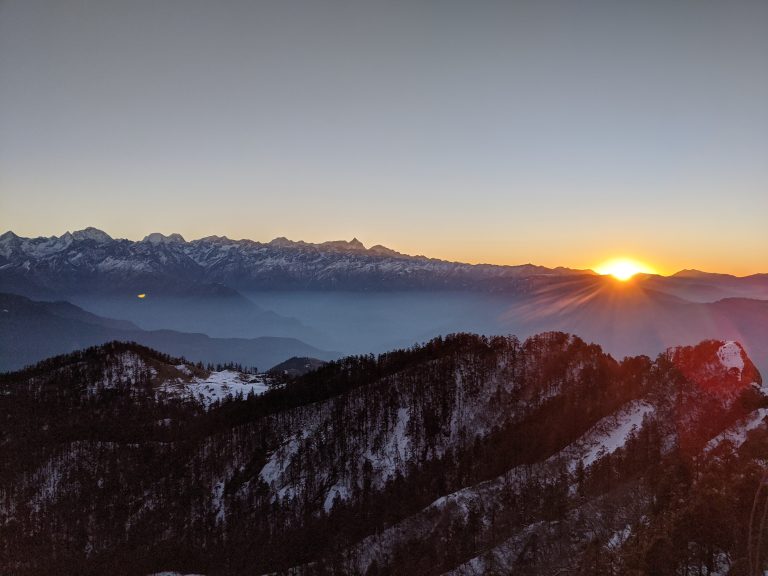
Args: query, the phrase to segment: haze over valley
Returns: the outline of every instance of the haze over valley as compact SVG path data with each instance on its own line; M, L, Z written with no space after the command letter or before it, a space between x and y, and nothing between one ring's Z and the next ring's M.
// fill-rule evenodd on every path
M410 346L449 333L512 334L525 337L547 330L563 330L600 344L617 357L639 354L654 356L672 346L693 344L709 338L738 339L762 369L768 368L768 274L744 277L688 271L669 276L637 274L626 283L588 270L552 269L533 265L509 266L469 265L401 254L380 246L367 248L357 241L337 241L316 245L279 239L266 243L215 237L187 242L181 236L154 234L139 242L111 238L107 233L92 228L57 237L26 239L9 232L0 237L0 289L36 299L68 301L98 316L128 321L145 331L169 330L204 334L215 339L287 338L301 341L307 348L284 346L282 355L268 357L274 364L315 348L318 356L377 353ZM182 336L168 334L165 353L187 355L192 361L243 361L242 354L233 352L230 358L170 342ZM144 335L136 341L160 344ZM103 343L115 337L104 333ZM29 359L44 359L43 352Z

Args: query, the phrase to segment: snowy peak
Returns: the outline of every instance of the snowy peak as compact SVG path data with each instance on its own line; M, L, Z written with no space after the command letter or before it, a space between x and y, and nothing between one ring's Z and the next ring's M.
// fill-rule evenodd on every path
M221 244L226 244L232 241L226 236L211 235L203 238L196 242L202 243Z
M284 237L278 237L271 240L268 244L271 246L279 248L288 248L296 246L301 244L301 243L290 240Z
M11 231L8 231L0 236L0 256L7 257L11 256L13 249L22 241L19 237Z
M14 240L18 240L19 238L15 233L11 231L8 231L0 235L0 243L4 243L13 241Z
M71 235L74 240L81 241L93 241L100 244L108 243L114 239L103 231L93 227L87 227L85 229L73 232Z

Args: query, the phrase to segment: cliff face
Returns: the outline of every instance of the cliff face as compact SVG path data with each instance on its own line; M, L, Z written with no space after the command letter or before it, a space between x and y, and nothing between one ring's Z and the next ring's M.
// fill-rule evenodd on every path
M294 569L294 573L553 574L563 569L589 574L691 570L722 573L747 561L750 512L768 442L764 419L768 411L760 376L738 343L710 341L669 351L653 361L644 356L617 361L574 336L548 332L524 341L458 334L407 350L335 361L286 384L272 385L248 374L212 373L135 345L115 344L49 360L23 372L0 376L0 462L0 567L14 574L73 573L147 574L162 570L226 574L249 574ZM216 395L198 394L213 382L218 386Z

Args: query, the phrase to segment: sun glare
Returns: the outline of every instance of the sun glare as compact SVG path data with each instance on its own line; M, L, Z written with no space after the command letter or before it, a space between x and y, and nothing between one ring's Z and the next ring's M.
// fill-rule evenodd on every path
M632 259L624 258L620 258L605 262L596 268L597 273L603 275L610 275L621 281L627 281L635 275L639 273L647 273L652 274L656 272L650 266Z

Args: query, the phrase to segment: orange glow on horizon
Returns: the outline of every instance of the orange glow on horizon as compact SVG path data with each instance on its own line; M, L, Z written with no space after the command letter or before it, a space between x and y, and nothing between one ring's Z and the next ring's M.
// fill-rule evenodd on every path
M656 274L656 270L647 264L628 258L617 258L605 262L596 267L595 270L598 274L605 275L610 275L623 282L630 280L634 276L639 273Z

